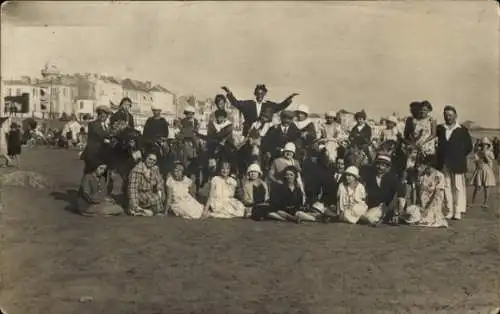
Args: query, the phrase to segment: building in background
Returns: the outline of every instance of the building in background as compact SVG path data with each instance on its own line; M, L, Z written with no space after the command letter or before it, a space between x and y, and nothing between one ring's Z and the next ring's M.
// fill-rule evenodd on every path
M166 116L167 118L171 119L175 118L176 114L175 101L175 94L170 91L164 87L160 85L154 85L149 91L152 97L152 101L154 105L162 109L162 115Z
M2 88L2 116L8 108L5 107L5 97L20 96L23 94L29 94L29 99L28 112L20 115L31 115L35 112L40 109L40 92L37 86L37 81L28 77L23 77L18 80L7 80L3 81Z

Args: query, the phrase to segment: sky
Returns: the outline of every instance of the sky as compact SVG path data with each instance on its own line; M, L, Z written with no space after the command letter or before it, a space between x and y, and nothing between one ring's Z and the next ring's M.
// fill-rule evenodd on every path
M161 84L178 94L194 94L201 98L212 97L221 92L220 86L228 86L239 99L250 99L256 84L265 83L269 90L268 98L278 101L295 92L300 93L294 103L308 105L314 113L343 109L354 111L365 109L369 115L378 118L395 112L406 116L410 101L428 99L434 106L433 115L441 121L442 109L446 104L456 105L461 120L472 120L486 127L499 127L499 13L495 1L424 1L396 2L390 1L278 2L64 2L22 2L2 4L1 78L14 78L23 75L38 76L45 62L53 62L63 73L94 72L150 81Z

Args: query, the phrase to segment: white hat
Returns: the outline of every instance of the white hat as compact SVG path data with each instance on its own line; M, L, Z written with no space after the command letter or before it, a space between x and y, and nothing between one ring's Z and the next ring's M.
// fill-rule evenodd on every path
M336 112L334 111L329 111L325 113L325 117L336 117Z
M250 165L247 170L247 174L251 172L256 172L260 174L261 175L262 175L262 171L260 165L256 163L254 163Z
M399 122L397 117L392 115L390 116L386 119L389 122L391 122L395 124L399 124L397 123Z
M344 175L348 175L348 174L353 176L357 178L359 178L359 171L357 167L353 166L349 166L344 172Z
M485 136L485 137L482 138L481 141L482 144L486 144L491 145L491 142L489 138Z
M326 209L325 205L321 202L317 201L319 202L315 202L312 206L312 208L320 212L320 213L324 213L326 210Z
M290 142L286 143L282 151L285 152L287 151L295 153L296 151L296 145L294 143Z
M302 112L308 115L309 113L309 107L305 105L299 105L295 111L298 112Z
M155 104L154 104L151 106L151 110L161 110L163 109L159 106L161 105Z
M186 106L184 109L184 112L196 113L196 111L194 107L189 105L190 106Z
M421 211L419 206L415 205L411 205L406 208L406 214L404 219L406 223L411 224L413 224L418 223L421 219Z
M391 157L385 154L378 154L376 157L376 161L379 161L384 162L390 164L391 164L392 161Z

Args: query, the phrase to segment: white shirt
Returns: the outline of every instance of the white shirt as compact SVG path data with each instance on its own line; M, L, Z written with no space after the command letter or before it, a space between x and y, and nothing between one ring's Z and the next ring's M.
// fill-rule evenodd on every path
M366 124L361 124L363 125L357 125L357 130L360 131L364 128Z
M256 105L257 117L259 117L261 112L262 107L262 103L264 102L260 102L260 103L256 101L255 100Z
M380 187L381 185L382 175L377 175L376 178L377 185Z
M448 140L450 139L452 134L454 130L460 127L460 126L457 121L452 125L450 125L444 124L445 130L445 134L446 140Z
M282 125L281 128L283 133L286 133L288 129L288 126Z

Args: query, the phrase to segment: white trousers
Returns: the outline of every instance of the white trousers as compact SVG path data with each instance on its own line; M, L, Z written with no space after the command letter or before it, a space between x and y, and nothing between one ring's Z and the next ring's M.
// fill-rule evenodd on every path
M446 167L442 170L445 178L445 207L448 211L448 214L461 214L466 212L467 193L466 186L466 180L464 174L459 174L451 173Z

